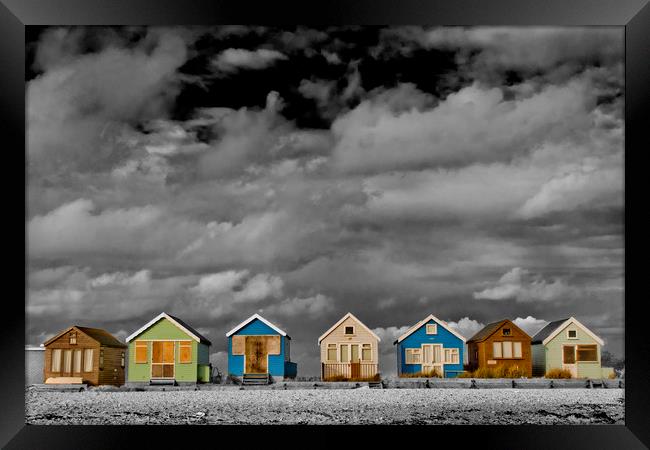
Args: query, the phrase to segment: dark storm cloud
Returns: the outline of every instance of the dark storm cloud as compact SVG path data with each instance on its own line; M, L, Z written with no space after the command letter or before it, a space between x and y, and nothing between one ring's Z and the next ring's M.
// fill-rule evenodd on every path
M186 319L214 342L212 360L225 368L225 331L258 311L292 335L292 355L305 375L318 373L316 338L349 310L382 336L382 371L394 372L392 340L428 313L447 321L468 338L486 323L508 316L532 334L549 321L572 315L599 332L615 354L622 351L623 302L623 79L620 29L402 28L357 27L284 29L240 26L209 28L47 28L29 43L32 73L28 82L28 340L35 344L72 322L105 328L123 338L163 310Z

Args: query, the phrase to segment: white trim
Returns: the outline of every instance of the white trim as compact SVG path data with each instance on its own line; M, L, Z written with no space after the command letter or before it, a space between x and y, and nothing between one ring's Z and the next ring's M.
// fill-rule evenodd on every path
M461 335L457 332L450 328L447 323L439 319L432 314L431 314L425 318L414 325L405 333L397 339L398 344L400 342L417 330L423 325L430 320L433 320L443 327L445 329L460 339L461 339L464 344L466 342L466 338Z
M579 327L599 344L602 346L604 345L604 341L592 332L586 327L573 317L571 317L557 327L551 334L542 341L542 344L545 345L558 335L562 330L572 323Z
M567 329L566 332L566 336L567 340L575 340L579 339L577 335L577 331L578 330L572 329ZM571 337L569 334L570 331L574 331L576 334L574 337Z
M229 337L242 328L250 323L257 318L259 320L271 328L279 333L283 336L287 336L287 333L277 327L265 319L257 313L251 316L247 319L236 326L226 334L226 337Z
M347 313L329 329L322 335L318 339L318 343L320 346L321 341L326 337L340 325L348 318L351 318L368 331L371 335L377 339L378 342L382 340L370 329L362 322L350 312Z
M164 318L168 320L177 327L195 340L200 343L201 339L179 323L166 313L164 311L135 332L126 338L126 342L129 342L138 336L153 325L160 320Z

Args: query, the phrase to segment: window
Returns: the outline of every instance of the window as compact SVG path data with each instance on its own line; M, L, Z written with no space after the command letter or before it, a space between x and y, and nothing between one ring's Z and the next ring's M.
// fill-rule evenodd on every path
M362 360L365 361L371 361L372 357L371 344L362 344Z
M341 345L340 348L340 362L348 362L350 361L349 354L349 346L347 345Z
M575 346L571 345L572 346L563 346L563 363L566 364L575 364Z
M568 330L567 333L567 338L570 339L577 339L577 330Z
M426 334L437 334L437 324L427 324L426 327Z
M104 349L100 349L99 365L99 369L102 370L103 370L104 366Z
M192 341L180 341L179 344L179 363L192 363Z
M405 363L408 364L420 364L421 362L421 349L408 349L407 347L406 352L406 359Z
M503 328L502 331L502 335L505 336L510 336L511 334L511 329L509 328Z
M148 343L141 341L135 341L135 363L148 363Z
M352 326L346 326L345 329L345 335L353 335L354 333L354 327Z
M76 373L81 373L81 369L82 351L77 349L75 351L74 349L73 364L73 372Z
M493 357L496 358L501 358L502 356L502 351L501 342L493 342Z
M502 343L503 349L503 358L512 358L512 342L508 341Z
M327 344L327 361L337 361L337 348L336 344Z
M83 357L84 363L84 372L92 372L93 370L94 349L84 349L84 353Z
M598 360L597 349L597 345L577 345L577 351L576 360L580 362L597 362Z
M458 364L459 362L459 349L457 348L446 348L448 349L444 349L444 363L449 364Z
M72 369L72 350L65 350L63 356L64 373L71 373Z
M69 336L69 343L72 345L76 345L77 343L77 336L76 332L71 332Z
M124 368L125 366L125 352L121 352L121 360L120 364L121 368Z
M51 371L54 372L60 372L61 368L61 358L62 350L60 349L53 349L52 352L51 367Z
M513 343L514 347L514 357L517 358L522 358L522 343L520 342L515 342Z

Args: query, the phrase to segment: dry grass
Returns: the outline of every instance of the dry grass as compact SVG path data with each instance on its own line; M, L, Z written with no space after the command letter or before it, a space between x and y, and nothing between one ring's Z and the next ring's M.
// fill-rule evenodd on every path
M613 372L608 375L609 380L610 379L616 379L617 377L617 376L616 372Z
M442 378L442 376L439 371L435 370L424 372L425 371L420 371L413 373L403 373L399 376L402 378Z
M516 366L499 366L495 368L481 367L473 371L466 371L458 375L458 378L519 378L527 376L526 371Z
M550 370L545 374L545 378L556 379L568 379L572 378L572 375L570 371L565 369L556 368Z

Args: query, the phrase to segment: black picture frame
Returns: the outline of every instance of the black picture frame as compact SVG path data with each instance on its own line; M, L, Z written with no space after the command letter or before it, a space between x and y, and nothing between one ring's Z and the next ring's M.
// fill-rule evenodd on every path
M404 0L330 0L318 3L303 1L262 2L246 0L0 0L0 116L4 138L4 156L11 158L3 178L6 206L5 234L8 243L15 243L20 232L27 239L25 221L21 227L13 216L21 207L26 208L26 197L19 198L13 177L27 179L15 167L26 163L26 151L21 162L18 149L25 148L25 25L152 25L263 24L276 25L297 24L316 25L355 24L363 25L406 24L441 25L555 25L579 26L610 25L625 27L625 193L625 355L626 359L625 402L625 425L599 426L440 426L435 428L435 442L479 443L484 448L514 449L559 448L605 448L634 449L650 447L650 389L650 344L644 332L648 322L644 312L647 295L635 296L634 286L641 283L643 267L628 263L637 255L644 255L642 237L647 225L639 174L643 155L650 147L648 128L650 64L650 7L647 0L502 0L498 1L476 0L432 1ZM3 381L0 385L0 444L7 448L132 448L143 444L153 448L169 448L175 441L195 446L198 439L209 448L225 444L230 439L263 432L268 442L276 441L291 445L319 444L317 434L329 434L339 441L362 431L360 427L342 426L333 431L330 427L222 427L158 426L153 434L149 428L134 426L43 426L25 425L24 355L25 309L16 299L27 292L26 283L22 295L17 290L18 264L7 254L6 284L12 288L3 302L5 317L0 328L3 340ZM363 431L367 446L389 434L399 439L408 430L410 443L425 443L432 430L428 427L374 427L372 432ZM15 244L14 255L19 259L26 258L26 245Z

